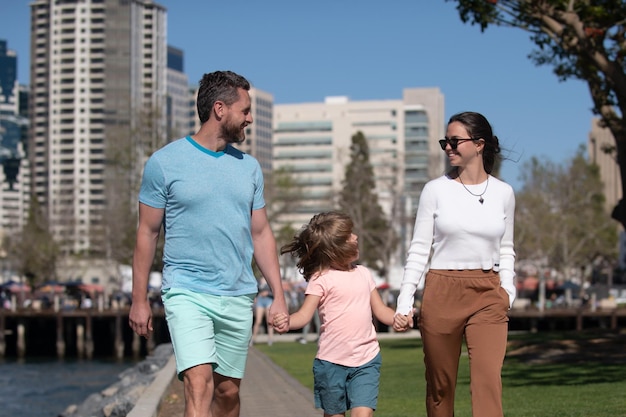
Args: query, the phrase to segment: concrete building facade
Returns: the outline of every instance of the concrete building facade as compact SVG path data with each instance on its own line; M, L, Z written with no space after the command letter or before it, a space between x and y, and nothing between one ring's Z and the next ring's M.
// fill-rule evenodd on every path
M173 139L182 137L195 132L194 127L193 96L193 92L190 90L188 77L184 70L184 52L180 49L176 48L172 46L168 46L167 59L167 126L168 138Z
M253 123L246 128L246 140L237 146L245 152L255 157L259 162L265 175L272 171L272 149L273 127L272 123L273 119L273 95L267 92L252 87L249 92L251 97Z
M444 97L438 88L411 88L403 90L403 98L392 100L350 101L347 97L327 97L323 103L275 104L274 111L273 169L284 169L289 170L302 196L293 211L280 216L280 222L298 228L316 214L336 207L336 199L341 189L346 166L350 161L350 148L352 136L359 131L364 134L368 142L379 201L401 238L399 253L405 253L410 235L420 193L425 183L444 172L445 161L437 140L444 136Z
M30 182L28 161L25 154L25 146L27 139L29 123L23 108L28 105L28 95L24 93L27 88L18 84L17 73L18 57L16 53L8 48L8 42L0 39L0 195L0 258L5 257L4 238L12 236L20 232L24 226L28 215Z
M166 142L166 54L166 9L150 0L36 0L31 3L31 85L29 156L31 164L33 190L40 203L46 210L53 235L67 255L78 254L108 256L120 231L115 219L134 210L140 172L148 154Z

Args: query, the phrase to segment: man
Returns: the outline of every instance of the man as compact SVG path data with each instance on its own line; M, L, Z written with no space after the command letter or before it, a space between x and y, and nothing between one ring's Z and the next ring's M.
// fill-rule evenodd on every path
M251 269L252 256L272 290L275 300L270 309L271 326L275 314L288 314L282 288L275 239L268 222L263 195L264 185L260 166L255 159L231 146L245 140L245 128L253 122L251 113L250 84L244 77L229 71L219 71L203 75L198 94L197 105L201 126L197 133L166 145L151 156L145 166L139 197L139 222L133 262L132 304L129 319L131 328L140 336L148 337L152 330L151 309L147 299L148 278L162 223L165 231L165 237L162 297L177 364L178 377L185 383L185 416L213 416L238 417L240 408L239 389L244 372L252 328L252 307L258 284ZM287 326L283 325L274 329L281 333L287 331Z

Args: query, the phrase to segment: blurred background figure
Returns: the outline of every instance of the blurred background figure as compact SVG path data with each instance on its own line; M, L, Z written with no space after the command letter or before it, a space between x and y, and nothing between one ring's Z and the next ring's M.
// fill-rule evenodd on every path
M269 309L273 302L273 295L270 288L265 279L263 277L259 279L258 292L255 301L255 318L253 328L253 332L250 344L256 343L256 338L260 329L261 324L265 321L267 334L268 336L267 343L271 346L273 342L273 327L269 323Z

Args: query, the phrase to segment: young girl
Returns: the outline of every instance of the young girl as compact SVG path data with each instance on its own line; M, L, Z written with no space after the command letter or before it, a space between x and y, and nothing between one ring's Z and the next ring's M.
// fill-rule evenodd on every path
M318 309L321 322L318 350L313 366L315 406L324 410L324 417L345 416L346 410L351 410L351 417L372 417L377 405L381 360L380 350L373 322L372 313L382 323L393 325L394 311L383 304L371 274L367 268L355 264L359 256L357 236L352 233L353 224L349 216L339 212L328 212L315 215L311 220L291 242L281 248L281 254L288 253L298 258L297 266L308 283L304 302L298 311L290 315L276 315L273 320L276 326L288 321L289 329L299 329L310 322L316 309ZM395 320L405 320L405 325L409 322L406 317L399 315Z

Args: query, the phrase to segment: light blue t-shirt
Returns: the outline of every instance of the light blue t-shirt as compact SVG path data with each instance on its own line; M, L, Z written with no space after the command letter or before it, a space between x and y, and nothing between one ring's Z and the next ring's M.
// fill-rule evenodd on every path
M164 221L165 239L162 289L179 288L216 295L227 295L232 296L257 293L257 283L251 268L253 249L251 234L251 212L265 206L263 195L264 187L262 172L259 163L252 157L229 145L221 152L214 152L204 148L188 136L177 140L156 151L146 163L139 195L139 202L152 207L165 209Z

